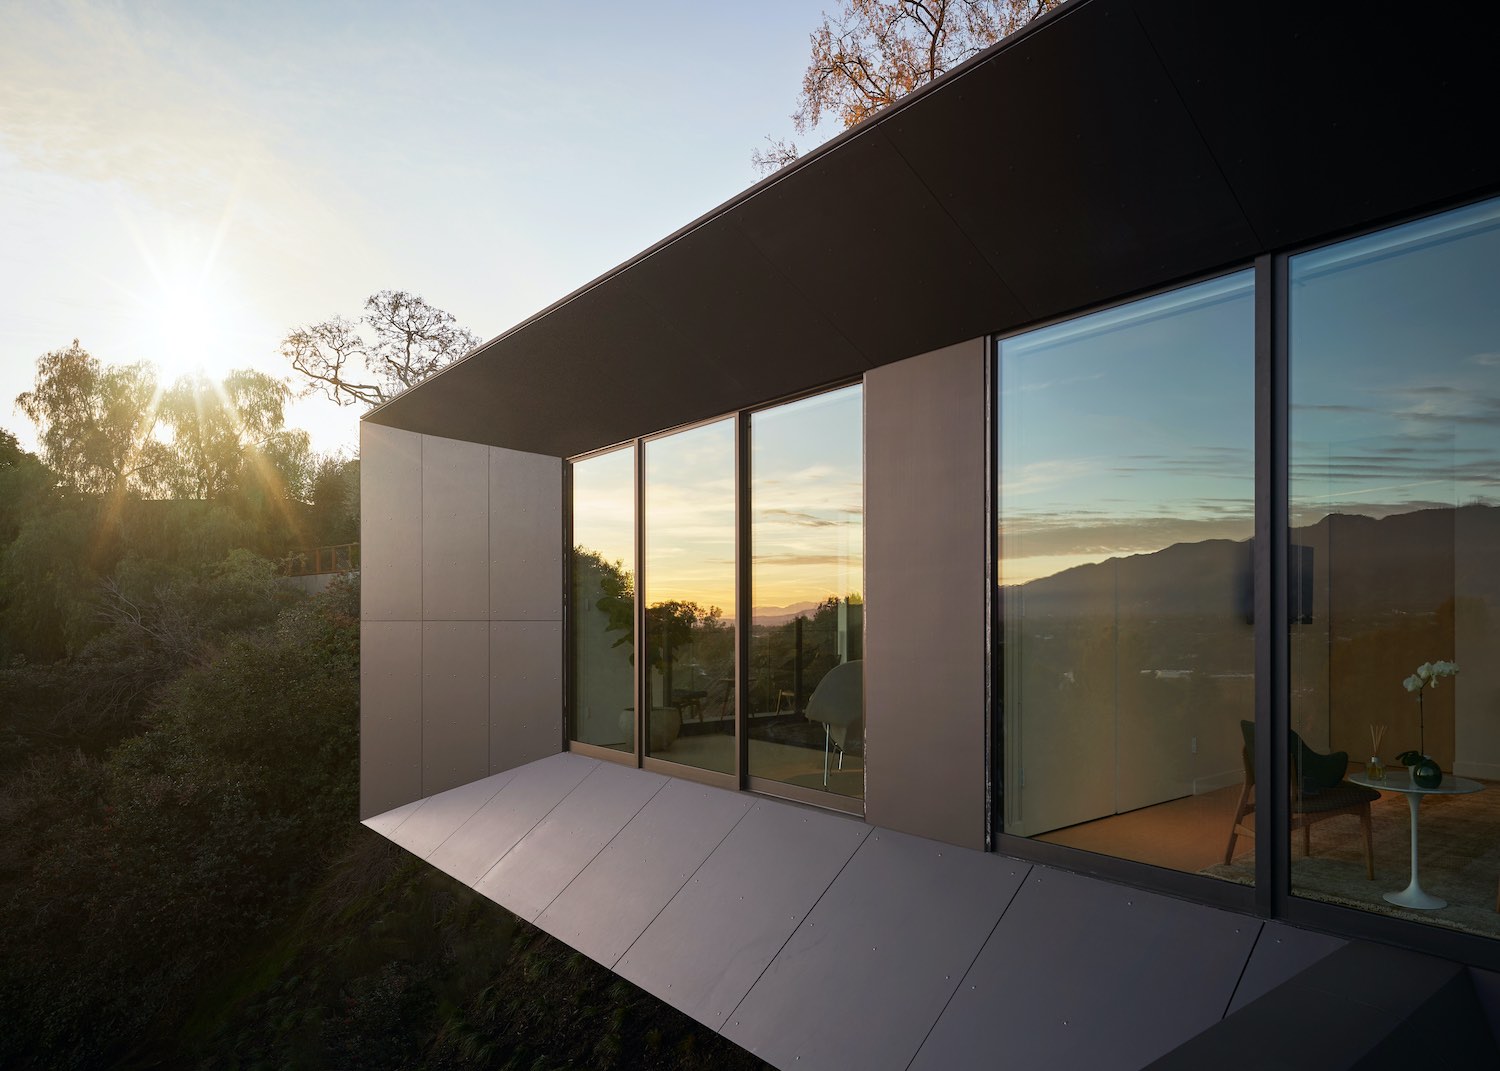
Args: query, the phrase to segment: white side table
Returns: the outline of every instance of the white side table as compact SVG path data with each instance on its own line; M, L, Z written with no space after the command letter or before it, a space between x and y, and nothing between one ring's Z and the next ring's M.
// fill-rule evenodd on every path
M1389 770L1384 780L1372 780L1362 773L1351 773L1345 778L1352 783L1382 791L1396 791L1406 795L1410 812L1410 839L1411 849L1410 882L1405 890L1383 894L1385 900L1396 905L1419 910L1437 910L1447 906L1447 901L1424 892L1419 883L1419 809L1422 796L1468 794L1483 790L1486 786L1477 781L1445 774L1439 786L1435 788L1422 788L1411 783L1408 770Z

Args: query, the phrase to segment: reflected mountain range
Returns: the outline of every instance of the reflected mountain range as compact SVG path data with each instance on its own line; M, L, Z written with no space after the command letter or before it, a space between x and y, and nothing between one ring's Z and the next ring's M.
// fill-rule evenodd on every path
M1377 517L1353 513L1331 513L1313 524L1290 529L1290 544L1312 550L1313 588L1327 590L1329 565L1335 566L1341 611L1437 605L1454 595L1454 569L1463 570L1465 596L1500 601L1500 507L1478 504L1459 507L1430 507ZM1215 539L1172 544L1154 552L1123 555L1071 568L1004 589L1028 600L1045 596L1052 612L1096 612L1103 587L1115 588L1141 612L1172 615L1234 612L1248 619L1253 591L1252 540Z

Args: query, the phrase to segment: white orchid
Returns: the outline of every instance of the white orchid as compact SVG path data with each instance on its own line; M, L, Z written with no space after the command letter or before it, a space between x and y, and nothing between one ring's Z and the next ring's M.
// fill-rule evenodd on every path
M1443 677L1450 677L1458 674L1459 668L1453 661L1425 662L1414 673L1406 678L1402 682L1407 691L1415 693L1418 700L1419 710L1419 739L1420 749L1418 755L1425 756L1425 715L1423 697L1425 689L1429 686L1436 687L1439 680Z
M1410 692L1416 692L1420 696L1423 689L1430 685L1436 687L1439 679L1456 675L1459 671L1457 664L1450 661L1424 662L1414 674L1403 680L1403 686Z

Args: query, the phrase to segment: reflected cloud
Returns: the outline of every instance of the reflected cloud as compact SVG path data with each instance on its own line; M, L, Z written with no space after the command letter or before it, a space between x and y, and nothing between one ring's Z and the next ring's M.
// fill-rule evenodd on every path
M764 518L774 518L784 524L803 527L836 527L843 522L816 516L810 513L802 512L782 508L761 510L760 515Z

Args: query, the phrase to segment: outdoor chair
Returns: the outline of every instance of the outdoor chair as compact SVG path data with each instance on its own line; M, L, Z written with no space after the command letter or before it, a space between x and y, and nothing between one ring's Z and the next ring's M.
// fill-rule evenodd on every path
M1367 878L1373 880L1373 848L1370 804L1379 797L1378 791L1343 780L1349 763L1346 751L1323 755L1310 748L1292 731L1289 742L1289 760L1293 785L1290 800L1291 830L1302 829L1304 855L1311 856L1310 829L1317 822L1342 815L1358 815L1362 825ZM1240 721L1244 744L1242 751L1244 780L1224 857L1224 865L1230 865L1238 836L1254 837L1254 827L1245 824L1245 819L1255 811L1254 723Z
M853 660L837 665L826 674L814 690L806 705L806 719L823 723L825 731L824 787L828 785L830 774L830 748L838 751L838 768L842 770L842 760L846 749L862 745L864 726L863 713L862 660Z

